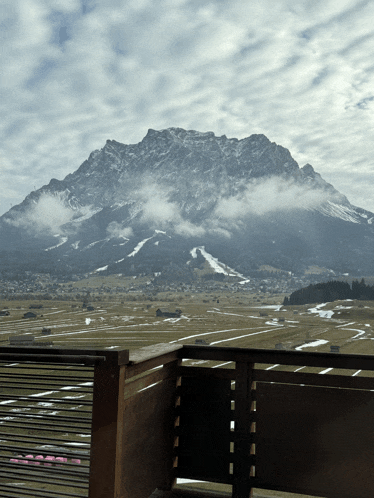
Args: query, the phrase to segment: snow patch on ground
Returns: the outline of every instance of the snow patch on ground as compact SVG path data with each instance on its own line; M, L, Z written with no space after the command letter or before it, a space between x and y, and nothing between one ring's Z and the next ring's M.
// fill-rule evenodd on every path
M328 343L329 341L321 339L319 340L318 340L304 344L295 348L295 350L300 350L309 347L315 347Z
M321 310L319 309L325 306L330 303L322 303L313 308L308 309L308 312L317 314L322 318L330 318L334 315L334 311L330 310Z

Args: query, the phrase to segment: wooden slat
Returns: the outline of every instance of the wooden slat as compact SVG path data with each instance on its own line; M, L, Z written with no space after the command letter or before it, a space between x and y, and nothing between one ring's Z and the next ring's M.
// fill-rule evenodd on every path
M191 366L181 366L179 369L178 374L184 376L195 377L204 377L202 378L210 377L234 380L236 377L236 372L234 369L214 368L216 369L210 368L199 367Z
M179 360L176 360L172 366L174 368L175 374L151 388L143 391L123 401L123 406L121 415L122 437L120 443L122 450L118 464L119 480L116 498L144 498L150 496L155 489L171 489L174 480L173 457L174 431L175 381ZM106 493L101 496L107 498Z
M117 445L118 415L118 404L121 368L123 377L124 367L120 367L115 361L113 362L104 362L95 366L94 375L93 403L92 416L92 432L91 441L89 498L115 498L116 449Z
M142 348L130 354L130 363L126 370L126 377L127 379L145 372L155 367L177 360L179 357L179 352L182 348L182 345L170 344L158 344L160 345Z
M174 361L165 365L160 369L133 381L128 382L126 381L124 388L124 395L126 399L134 395L139 391L157 382L173 377L176 382L177 374L175 367Z
M318 367L328 367L344 369L349 369L374 370L374 357L370 355L346 354L325 353L290 351L258 349L232 348L226 347L210 346L184 345L182 350L179 351L180 358L190 359L201 359L219 361L225 361L248 362L266 364L276 364Z
M252 376L253 364L248 362L236 362L236 369L235 400L235 425L234 436L235 440L234 455L235 460L233 478L233 498L248 498L252 496L252 486L250 480L250 475L251 463L250 459L251 443L251 424L252 386L253 380Z
M0 359L7 359L13 357L14 361L23 361L54 362L56 357L61 357L61 363L65 362L66 363L70 362L68 357L72 357L72 361L74 361L74 357L87 357L99 360L103 360L105 356L105 361L110 362L114 362L118 364L127 364L129 359L129 350L118 350L114 351L87 349L77 349L35 346L20 347L18 346L4 346L0 348Z
M254 372L254 380L260 382L276 382L290 384L302 384L314 386L323 386L344 388L351 389L374 389L374 378L357 377L338 375L327 375L313 374L298 372L270 371L255 369Z

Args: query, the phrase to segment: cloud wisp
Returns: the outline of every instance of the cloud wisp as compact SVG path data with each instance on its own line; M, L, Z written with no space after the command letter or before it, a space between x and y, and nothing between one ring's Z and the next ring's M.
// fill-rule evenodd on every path
M331 197L325 190L308 187L280 177L273 177L251 182L246 188L244 192L235 196L227 197L223 197L218 200L215 210L215 215L219 218L230 220L244 219L248 216L259 215L265 215L273 212L299 210L302 209L315 209L319 207Z
M76 214L71 208L67 207L61 197L43 192L37 201L32 201L24 212L17 212L13 213L6 219L7 223L13 226L25 229L29 232L35 234L39 234L54 235L62 230L62 227L73 219Z
M172 188L149 183L137 193L138 199L141 203L140 221L155 229L160 228L173 230L176 234L186 237L199 237L208 234L227 238L232 236L232 229L238 228L241 222L245 223L248 217L269 215L274 212L288 212L296 210L310 210L319 208L328 201L335 201L334 194L323 188L314 188L309 185L299 183L292 179L286 179L282 177L270 177L272 178L255 179L248 183L244 191L239 194L231 196L221 195L216 199L214 211L200 224L192 223L187 218L178 202L168 200L180 196L178 192L174 192Z

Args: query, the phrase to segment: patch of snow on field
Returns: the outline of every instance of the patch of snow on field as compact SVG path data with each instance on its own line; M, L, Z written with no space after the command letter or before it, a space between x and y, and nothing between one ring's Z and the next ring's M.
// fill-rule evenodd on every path
M278 319L272 319L272 321L268 321L264 323L267 325L271 325L274 326L283 327L284 325L279 323L277 320Z
M350 339L355 339L366 333L366 331L361 329L344 329L346 330L358 332L358 334L357 334Z
M90 321L94 321L90 318L86 318L85 320L85 324L88 325L92 322Z
M307 367L303 366L301 367L300 367L293 371L295 372L299 371Z
M236 340L251 336L266 333L271 331L271 332L275 329L269 329L265 330L243 335L242 336L232 337L225 339L217 341L210 343L210 345L213 345L224 342Z
M331 371L332 370L334 369L332 368L328 368L324 370L318 373L321 374L322 374L322 375L327 373Z
M312 314L314 313L319 315L322 318L328 318L328 319L332 317L334 313L332 310L321 310L319 309L325 306L330 303L322 303L313 308L308 309L308 312Z
M316 347L327 343L330 341L321 339L308 343L304 344L295 348L295 350L300 350L304 348L311 347Z
M275 311L280 311L283 306L284 305L263 305L259 306L255 306L251 308L262 309L271 309Z

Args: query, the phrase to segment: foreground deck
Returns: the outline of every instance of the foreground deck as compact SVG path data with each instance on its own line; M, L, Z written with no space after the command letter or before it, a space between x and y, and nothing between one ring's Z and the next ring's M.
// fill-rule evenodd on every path
M138 498L195 498L202 496L229 496L224 493L183 489L175 485L177 477L227 485L234 498L248 498L256 488L256 496L266 497L269 490L332 498L366 498L374 495L374 433L372 426L374 411L374 356L357 355L161 344L131 353L126 350L79 350L48 348L0 347L0 440L0 495L5 498L47 497ZM338 374L313 374L313 367L334 368ZM351 370L360 371L360 375L352 375Z

